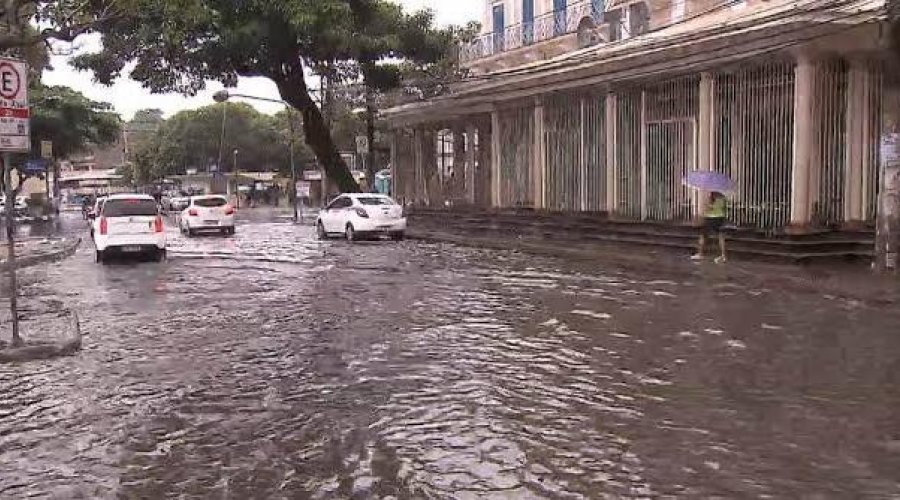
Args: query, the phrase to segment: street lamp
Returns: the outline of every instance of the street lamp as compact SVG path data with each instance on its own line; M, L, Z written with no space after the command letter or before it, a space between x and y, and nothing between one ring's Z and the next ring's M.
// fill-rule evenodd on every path
M285 106L288 115L289 129L289 152L291 175L291 202L293 210L293 221L297 224L299 217L297 203L297 192L296 188L297 176L294 157L294 131L293 108L290 104L282 100L239 94L230 93L227 88L213 93L213 101L220 103L224 103L232 98L236 98L275 103L281 104ZM224 136L224 116L223 114L223 138ZM235 163L236 165L237 150L235 150ZM221 161L221 150L220 152L220 163Z

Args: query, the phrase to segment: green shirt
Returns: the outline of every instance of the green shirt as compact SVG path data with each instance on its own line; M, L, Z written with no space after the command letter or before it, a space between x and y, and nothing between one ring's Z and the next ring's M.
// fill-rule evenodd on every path
M726 205L726 201L725 197L719 197L710 203L707 207L705 215L706 218L725 218L727 214Z

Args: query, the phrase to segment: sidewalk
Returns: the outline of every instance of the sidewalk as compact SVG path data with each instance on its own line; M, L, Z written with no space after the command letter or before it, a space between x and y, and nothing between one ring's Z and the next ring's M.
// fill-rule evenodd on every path
M57 238L25 238L16 241L16 260L17 268L23 268L43 263L62 259L73 254L81 242L81 239ZM0 270L6 270L9 247L4 240L0 245Z
M686 279L724 283L738 283L765 288L776 288L856 299L876 304L900 304L900 276L879 276L865 266L857 264L812 265L805 266L733 260L723 265L714 264L711 259L703 262L692 262L687 255L672 250L593 242L581 243L569 241L556 243L524 236L473 236L431 227L413 227L408 228L407 235L411 239L493 249L518 251L531 254L562 258L626 273L659 274Z

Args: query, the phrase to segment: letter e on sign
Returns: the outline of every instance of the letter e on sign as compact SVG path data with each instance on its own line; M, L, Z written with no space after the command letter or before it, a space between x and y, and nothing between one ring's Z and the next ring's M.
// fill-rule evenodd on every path
M22 68L15 67L25 65L15 65L7 60L0 63L0 96L4 99L17 101L22 99L23 81L25 77L24 72L19 73Z

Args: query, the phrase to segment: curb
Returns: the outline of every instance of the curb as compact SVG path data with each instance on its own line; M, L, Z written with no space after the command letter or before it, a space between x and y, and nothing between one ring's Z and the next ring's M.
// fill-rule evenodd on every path
M0 364L16 363L51 359L61 357L70 356L81 350L83 336L81 330L79 316L74 311L70 311L70 315L74 328L75 334L70 338L53 343L49 342L26 345L19 347L9 347L0 349Z
M21 269L64 259L74 254L82 241L81 237L74 240L63 240L62 244L60 249L51 252L34 255L19 256L16 260L16 268ZM0 262L0 271L5 271L9 268L5 259Z
M900 280L856 273L851 278L865 280L865 286L854 289L848 275L837 271L819 276L794 265L740 263L720 266L709 263L690 265L674 261L671 253L662 253L655 255L644 255L631 251L625 246L595 246L591 248L576 248L550 244L499 238L468 237L449 233L408 229L406 235L410 239L436 243L447 243L465 247L503 250L543 256L575 260L580 262L606 266L614 271L647 273L659 272L678 277L743 283L762 288L802 291L857 299L879 305L895 304L900 303Z

